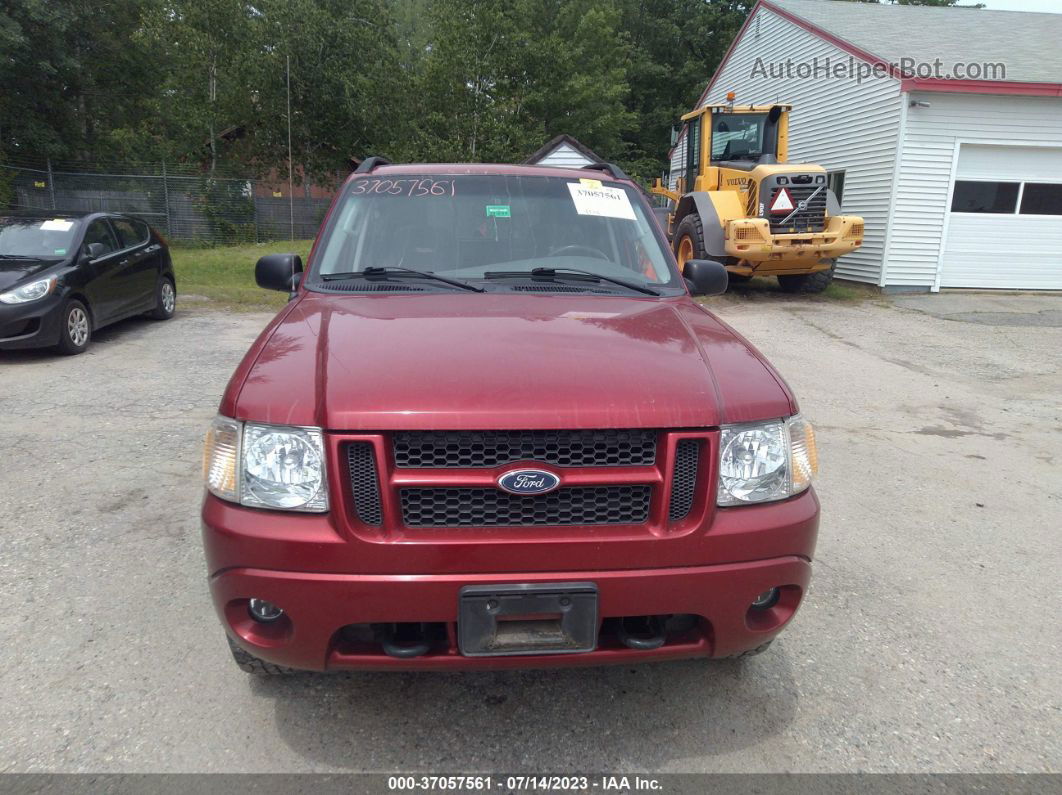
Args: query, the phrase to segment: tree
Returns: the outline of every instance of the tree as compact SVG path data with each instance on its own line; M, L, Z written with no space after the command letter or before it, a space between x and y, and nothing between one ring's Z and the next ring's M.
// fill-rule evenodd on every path
M626 75L627 39L618 26L619 16L614 4L579 0L485 0L469 3L458 0L432 0L428 12L430 37L418 67L416 98L423 110L414 120L413 150L424 159L509 161L522 159L549 137L565 131L610 157L623 155L622 134L634 121L623 103L627 90Z
M76 0L24 0L0 7L0 80L5 88L0 94L0 151L7 156L91 160L150 157L154 150L155 139L139 134L148 126L159 75L157 65L138 37L141 22L153 0L111 0L104 9Z
M407 107L407 76L401 71L394 24L386 4L373 0L265 0L256 6L261 13L256 19L256 46L250 80L255 87L256 98L246 157L264 166L285 161L287 142L287 106L286 59L290 58L291 84L292 138L296 161L316 174L333 173L353 155L387 151L404 124L401 111Z
M637 117L637 124L626 136L628 147L625 163L630 173L646 178L658 175L665 167L667 152L671 144L671 130L676 126L681 115L694 108L700 95L755 2L707 2L700 0L623 0L623 26L631 40L630 91L627 107Z

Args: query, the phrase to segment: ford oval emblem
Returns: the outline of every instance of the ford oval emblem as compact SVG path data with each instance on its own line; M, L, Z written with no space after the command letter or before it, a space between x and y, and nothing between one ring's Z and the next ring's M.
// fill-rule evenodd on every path
M499 477L497 481L499 488L510 493L518 495L535 495L547 493L557 488L561 484L558 476L550 472L536 469L521 469L507 472Z

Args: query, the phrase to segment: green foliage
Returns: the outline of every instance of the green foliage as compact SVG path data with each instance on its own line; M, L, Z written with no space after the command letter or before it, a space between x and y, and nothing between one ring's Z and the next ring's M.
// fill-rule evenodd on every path
M22 0L0 6L0 122L0 154L90 160L102 157L140 159L154 148L150 136L122 134L126 131L144 131L154 105L156 68L147 49L130 45L154 1L150 0L110 0L103 9L81 0Z
M294 162L316 177L345 170L349 159L376 152L404 160L465 161L520 161L555 134L566 133L646 179L660 173L678 115L692 107L752 3L732 0L116 0L102 6L77 0L21 0L0 10L0 158L95 161L160 160L214 177L233 173L286 176L288 145L288 79L290 66L290 131Z

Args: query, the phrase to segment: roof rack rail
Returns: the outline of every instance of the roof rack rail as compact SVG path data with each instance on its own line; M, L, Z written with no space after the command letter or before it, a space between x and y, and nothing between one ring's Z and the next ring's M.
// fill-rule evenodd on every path
M583 169L604 171L611 175L614 179L621 180L629 180L630 178L619 167L612 163L604 162L590 164L580 167Z
M362 161L356 168L355 173L370 173L378 166L391 164L390 160L381 156L369 156Z

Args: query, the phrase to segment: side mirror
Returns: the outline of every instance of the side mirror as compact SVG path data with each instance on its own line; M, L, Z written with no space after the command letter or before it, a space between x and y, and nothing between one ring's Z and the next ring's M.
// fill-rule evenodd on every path
M105 244L98 242L87 243L84 251L86 258L91 261L98 259L104 256L108 253L108 249Z
M289 292L293 292L297 289L303 269L303 264L300 256L288 253L286 254L271 254L261 257L258 261L255 268L255 278L258 286L268 289Z
M726 292L728 285L728 272L722 264L711 260L698 260L694 259L686 262L682 272L692 295L718 295Z

